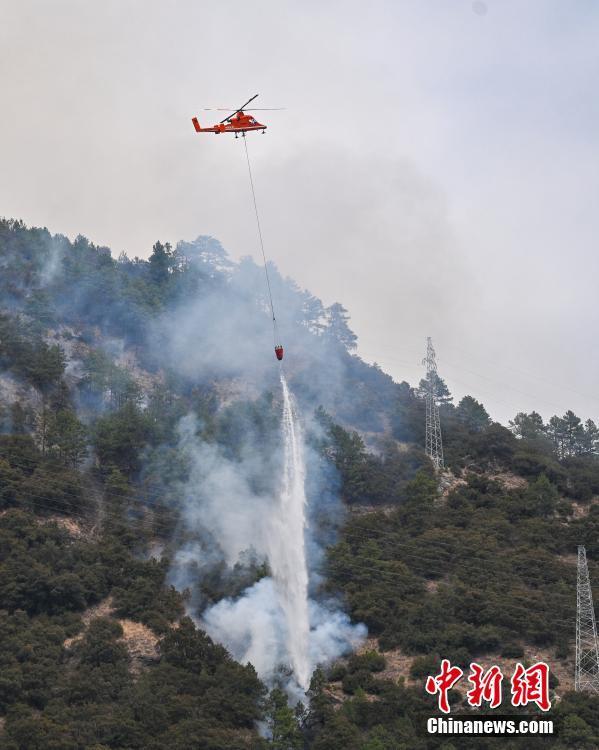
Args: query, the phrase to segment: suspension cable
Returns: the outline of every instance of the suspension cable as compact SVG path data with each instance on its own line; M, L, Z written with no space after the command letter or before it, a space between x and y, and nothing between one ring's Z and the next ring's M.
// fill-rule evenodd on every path
M251 189L259 239L263 260L264 268L268 291L273 324L273 337L275 346L279 343L277 340L277 326L274 309L273 299L264 246L263 238L258 210L253 179L247 143L247 139L243 132L243 140L248 168Z

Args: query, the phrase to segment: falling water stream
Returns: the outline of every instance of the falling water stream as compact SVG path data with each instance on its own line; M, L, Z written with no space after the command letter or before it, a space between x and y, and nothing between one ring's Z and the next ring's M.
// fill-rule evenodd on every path
M270 560L273 576L285 617L287 632L287 649L295 678L302 689L308 688L311 675L309 653L308 575L304 534L306 523L305 466L303 451L303 439L292 396L289 391L283 371L280 375L283 397L283 416L282 421L284 462L279 505L274 517L274 527L270 545L271 549Z

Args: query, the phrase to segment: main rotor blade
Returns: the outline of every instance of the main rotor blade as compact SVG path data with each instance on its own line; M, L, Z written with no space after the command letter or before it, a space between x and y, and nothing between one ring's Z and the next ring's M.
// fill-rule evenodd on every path
M236 110L229 114L229 116L223 119L220 124L224 123L228 121L238 112L243 111L243 110L247 105L248 104L256 98L257 98L258 94L257 94L253 96L246 102L240 107Z
M247 105L256 98L258 97L258 94L252 96L245 104L240 107L239 107L237 111L241 111L244 110Z
M236 110L232 113L234 114L239 111L274 111L283 110L287 109L283 107L271 108L256 108L252 107L251 110L244 108L240 108L240 110ZM225 108L200 108L204 111L226 111L231 112L232 108L229 107Z

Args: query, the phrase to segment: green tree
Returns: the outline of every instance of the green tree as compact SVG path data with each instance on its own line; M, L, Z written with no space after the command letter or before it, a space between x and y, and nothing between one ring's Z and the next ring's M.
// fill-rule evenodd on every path
M4 509L12 506L17 505L23 478L21 472L10 465L8 461L0 458L0 509Z
M448 387L443 379L437 374L432 374L432 382L437 403L444 406L450 406L453 400L453 396L450 392ZM418 388L416 392L420 398L425 398L430 392L431 384L428 377L420 380Z
M464 396L460 401L456 409L456 417L470 430L476 432L480 431L489 426L490 422L490 418L488 413L482 403L470 396Z
M126 646L119 640L123 635L122 626L116 621L109 618L97 618L92 620L81 644L77 647L76 652L83 664L87 664L93 667L99 667L104 664L114 664L125 661L129 662L129 656Z
M566 456L572 456L580 453L584 439L584 427L579 417L574 414L571 410L568 410L563 417L564 430L565 434L564 443L564 452Z
M585 430L580 419L569 409L562 418L555 415L551 417L546 428L546 432L551 441L554 451L559 459L576 455L583 452L585 441Z
M544 435L546 429L541 415L534 411L529 414L519 412L514 419L509 421L510 428L517 438L532 439L538 438Z
M309 701L309 707L306 719L306 726L310 737L315 736L334 714L330 697L325 690L327 683L325 675L322 669L319 666L314 672L312 676L308 693Z
M32 354L30 362L27 368L29 378L36 387L43 391L47 390L51 386L56 384L63 375L66 361L62 349L57 345L53 345L49 346L42 342Z
M302 750L304 746L304 741L295 711L288 704L287 697L283 691L275 688L271 691L267 703L267 718L271 736L271 743L273 750Z
M583 454L597 454L599 451L599 429L593 420L587 419L584 425L583 435L581 437L579 442L580 448L580 452Z
M149 259L150 273L151 279L158 285L164 285L168 280L173 270L175 263L175 255L169 242L164 245L159 241L154 244L152 253Z
M574 750L591 750L597 747L597 738L592 729L586 721L580 717L570 713L564 720L560 735L562 740L565 744L565 746Z
M413 479L406 486L405 490L406 500L412 505L423 507L430 506L439 493L437 481L428 471L423 470L419 470Z
M22 434L26 432L31 419L31 415L30 411L25 409L20 401L12 403L10 412L11 414L11 427L10 432L17 434Z
M138 470L140 465L140 451L146 443L151 434L149 422L145 414L138 409L134 403L128 402L119 410L99 418L93 429L93 443L102 467L110 471L116 467L126 475L130 475Z
M360 733L357 727L341 712L336 712L318 735L312 746L313 750L341 750L359 750Z
M347 310L339 303L336 303L325 309L325 317L326 325L324 331L325 335L341 345L348 351L353 351L357 346L357 337L349 327L349 315Z
M227 661L229 657L224 647L217 645L202 631L197 629L190 618L185 617L181 620L178 628L169 632L161 642L160 649L164 660L174 666L199 674L204 670L213 674L220 662Z
M557 489L543 473L535 481L530 483L525 492L524 497L524 503L526 508L531 515L536 515L545 517L549 517L553 514L560 499L559 493Z
M101 350L96 349L91 351L85 359L84 364L85 377L82 385L93 393L103 395L107 394L112 407L118 409L131 402L137 404L141 399L141 392L139 387L128 372L115 364L107 354Z
M36 433L35 433L37 445L41 451L42 455L46 455L48 444L48 434L50 429L50 425L52 417L52 414L44 398L40 409L35 418Z
M554 414L550 419L547 425L547 434L552 443L553 449L558 458L563 458L565 454L566 436L566 425L563 419Z
M74 412L69 409L63 409L50 415L45 441L49 452L58 457L61 461L70 466L75 467L82 461L85 455L87 446L87 432L85 427L77 418Z

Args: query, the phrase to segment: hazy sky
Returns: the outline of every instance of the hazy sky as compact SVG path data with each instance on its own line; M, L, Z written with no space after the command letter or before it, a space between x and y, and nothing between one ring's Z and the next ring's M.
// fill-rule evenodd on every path
M195 134L189 118L212 124L215 113L201 111L202 106L237 106L258 91L261 106L286 106L286 111L255 113L270 129L248 139L267 251L280 270L329 304L339 300L350 310L363 358L378 362L396 378L418 382L427 334L434 338L440 371L457 397L471 392L502 422L520 410L536 409L546 416L570 409L599 420L598 281L599 189L599 4L590 0L396 0L388 2L252 0L248 2L184 0L0 0L0 86L3 102L0 124L0 213L74 237L79 233L118 252L147 257L155 240L174 242L207 233L219 238L234 258L259 254L242 142L231 137Z

